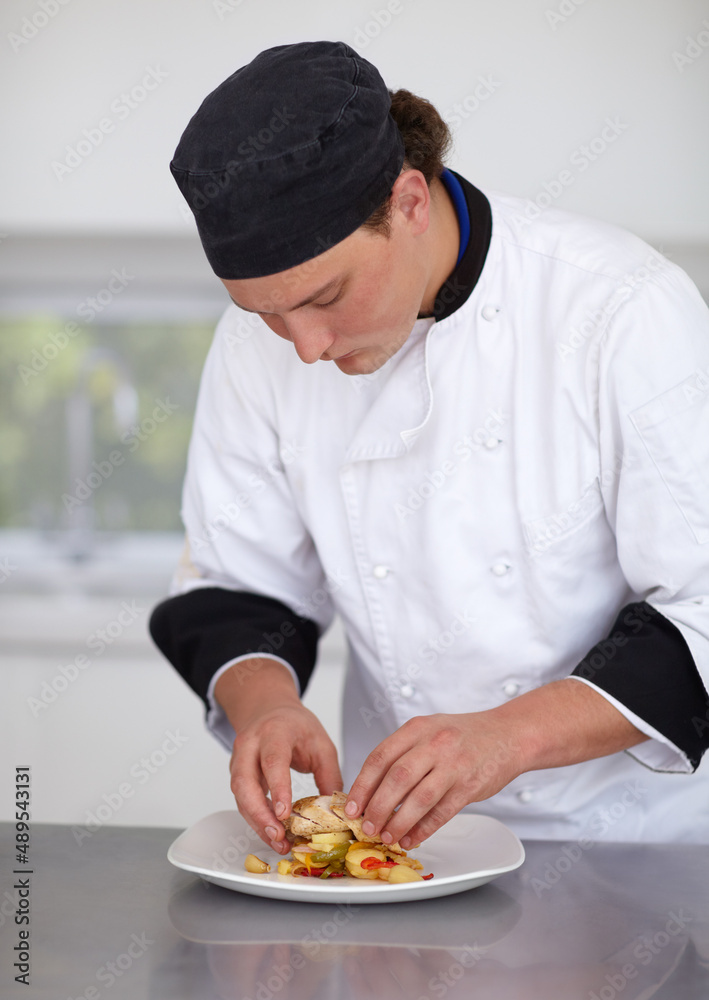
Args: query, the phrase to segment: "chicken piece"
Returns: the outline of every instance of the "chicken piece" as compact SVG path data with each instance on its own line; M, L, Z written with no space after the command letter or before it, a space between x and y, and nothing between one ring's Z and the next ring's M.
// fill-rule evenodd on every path
M349 822L344 821L330 810L331 796L325 796L309 796L296 801L293 805L291 815L283 823L286 831L298 836L308 837L315 833L343 832L350 829Z
M351 819L343 812L348 797L344 792L336 791L330 796L309 796L296 801L293 805L291 816L284 820L287 838L291 843L295 842L301 837L308 838L313 834L352 831L357 841L366 843L383 844L379 836L367 836L362 830L362 817ZM397 841L383 846L391 854L405 854L404 850Z

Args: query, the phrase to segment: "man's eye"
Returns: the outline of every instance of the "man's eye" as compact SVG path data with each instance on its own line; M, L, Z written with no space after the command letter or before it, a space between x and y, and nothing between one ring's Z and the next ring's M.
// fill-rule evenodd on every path
M322 308L332 305L340 299L340 292L334 298L327 302L323 303L314 303L315 307Z

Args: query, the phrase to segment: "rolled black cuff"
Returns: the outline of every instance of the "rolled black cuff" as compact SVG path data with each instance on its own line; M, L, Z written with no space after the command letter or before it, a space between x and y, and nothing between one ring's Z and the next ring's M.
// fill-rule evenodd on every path
M644 601L625 606L620 612L608 637L594 646L571 674L587 680L614 698L654 728L684 752L695 770L709 745L709 697L688 646L680 630L658 611Z
M254 593L209 587L197 589L165 600L153 610L149 623L150 633L156 645L208 707L207 693L212 678L219 668L229 661L245 654L279 656L292 667L299 679L302 694L305 690L315 665L319 632L317 624L309 619L300 617L280 601Z

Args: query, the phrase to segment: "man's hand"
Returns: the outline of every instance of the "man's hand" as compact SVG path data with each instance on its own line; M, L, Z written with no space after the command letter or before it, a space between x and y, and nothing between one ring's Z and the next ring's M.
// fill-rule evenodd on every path
M346 810L349 815L359 815L363 807L365 816L364 831L367 836L379 832L385 844L399 840L404 849L427 838L470 802L483 800L493 795L521 773L523 751L515 735L496 721L491 712L452 715L439 714L411 719L370 753L350 791ZM400 807L391 821L387 821L399 803ZM356 809L349 808L352 801L358 805Z
M263 840L280 853L287 853L289 847L281 821L289 816L292 804L290 768L303 773L312 773L321 795L342 789L342 779L334 745L317 717L302 705L289 672L277 661L255 658L236 665L220 677L215 688L215 698L224 709L237 734L230 763L231 787L239 811Z
M575 680L565 679L532 691L494 709L476 713L447 715L441 714L411 719L370 753L350 791L346 811L350 817L365 815L364 832L369 836L379 833L386 844L398 840L404 849L429 837L468 804L489 798L522 773L541 768L563 766L621 751L648 738L595 690Z
M301 705L284 704L274 706L255 718L237 734L230 763L231 788L240 812L267 843L282 854L290 850L281 821L291 813L292 797L289 768L304 773L313 773L320 794L329 794L343 787L335 747L316 716ZM271 801L266 797L270 791Z

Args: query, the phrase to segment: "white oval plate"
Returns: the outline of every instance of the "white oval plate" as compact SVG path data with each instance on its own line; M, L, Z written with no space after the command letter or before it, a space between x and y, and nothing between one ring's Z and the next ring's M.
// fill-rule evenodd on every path
M518 868L526 858L523 845L510 829L494 818L478 814L459 814L410 854L422 862L426 874L433 872L434 877L427 881L390 885L383 881L362 880L347 876L338 879L326 880L279 875L275 869L281 857L265 845L235 809L217 812L202 819L182 833L169 848L167 858L176 867L196 874L211 883L248 894L280 899L327 903L382 903L431 898L457 893L485 884L502 874ZM272 871L261 876L244 871L244 859L248 853L254 853L272 866Z

